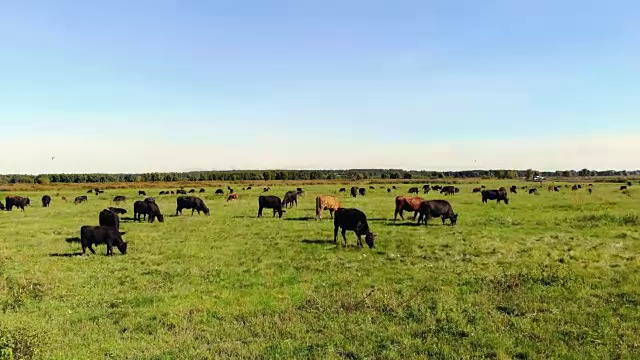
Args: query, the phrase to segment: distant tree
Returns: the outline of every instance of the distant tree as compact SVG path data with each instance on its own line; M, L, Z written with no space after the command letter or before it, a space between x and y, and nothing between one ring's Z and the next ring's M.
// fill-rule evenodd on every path
M272 176L271 172L266 171L264 172L263 173L263 178L266 182L267 181L271 180Z
M403 178L406 179L412 179L412 174L408 172L406 172L403 174Z
M41 184L48 184L50 183L50 179L47 176L41 175L37 177L36 178L36 183Z
M526 170L526 175L525 175L528 180L529 178L529 180L533 178L533 170L529 168L529 169Z

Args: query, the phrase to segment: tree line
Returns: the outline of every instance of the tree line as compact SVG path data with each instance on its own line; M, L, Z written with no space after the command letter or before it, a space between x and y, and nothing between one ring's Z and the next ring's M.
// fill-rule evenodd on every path
M29 183L49 184L54 183L99 183L122 182L164 182L187 181L215 181L306 180L341 180L388 179L462 179L469 178L500 179L515 179L520 178L533 179L537 176L570 178L575 177L625 176L640 175L640 171L613 170L599 171L584 169L578 171L572 170L557 171L517 170L496 169L492 170L438 171L426 171L394 169L351 169L347 170L270 170L216 171L177 172L163 173L115 174L78 174L0 175L0 184Z

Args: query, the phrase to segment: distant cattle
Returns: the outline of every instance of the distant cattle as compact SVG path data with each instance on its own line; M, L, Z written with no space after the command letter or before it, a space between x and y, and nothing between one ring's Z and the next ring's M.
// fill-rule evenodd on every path
M554 189L551 189L555 192L559 192L560 191L558 186L553 186L552 188Z
M350 191L351 197L357 198L355 197L357 197L357 193L358 189L357 187L351 187Z
M455 194L455 187L453 186L445 186L441 188L440 193L446 195L451 195Z
M392 189L395 190L397 189L396 186L392 186Z
M632 186L632 185L631 181L628 181L627 184L627 186Z
M342 229L341 233L344 241L344 245L346 246L346 231L354 231L358 239L357 244L358 246L362 247L362 236L365 236L365 241L370 248L374 248L374 243L375 235L370 230L366 216L363 212L357 209L351 208L350 209L340 208L335 212L334 223L334 243L337 243L338 230Z
M395 200L394 220L397 220L397 216L400 215L401 219L404 220L403 211L409 211L414 212L414 220L418 214L420 207L421 203L424 202L424 199L420 197L412 197L398 196Z
M302 196L303 194L304 196L304 189L299 187L296 190L298 194Z
M282 209L282 202L279 197L275 196L259 196L258 201L259 199L259 204L258 217L262 217L263 209L273 209L273 218L278 213L280 219L283 213L287 211Z
M481 187L482 189L486 189L486 186L485 185L481 185Z
M523 186L522 185L521 190L525 190L529 187L527 186Z
M373 186L369 186L370 191L371 190L375 190L375 187Z
M270 188L268 187L264 187L263 190L263 192L269 192L270 190Z
M250 186L246 188L246 190L250 190L253 188Z
M126 214L127 212L127 210L122 208L112 207L108 207L108 211L109 210L117 214Z
M588 184L589 187L593 187L593 184Z
M199 193L205 193L206 190L203 188L202 187L199 191Z
M578 190L578 186L577 185L573 185L572 187L572 191L577 191Z
M282 205L285 209L288 206L293 207L293 206L295 202L296 208L298 204L298 192L293 190L285 193L285 194L282 201Z
M232 200L238 200L238 194L230 194L227 199L227 203L228 202Z
M359 191L359 195L361 196L365 196L366 194L366 189L364 188L359 188L358 191Z
M589 195L590 194L591 194L593 190L592 188L588 188Z
M508 204L508 199L506 189L502 188L498 190L484 190L481 192L482 196L482 202L487 204L488 200L496 200L498 204L499 202L504 200L505 204Z
M88 190L87 193L93 193L93 190Z
M126 254L128 242L123 241L121 235L124 235L118 229L108 226L82 226L81 229L80 234L82 249L82 253L86 254L87 247L95 255L95 251L92 246L100 244L107 244L107 251L106 255L110 256L113 255L113 246L115 245L123 255Z
M49 207L51 201L51 197L48 195L44 195L41 200L43 208L44 207Z
M472 192L475 193L481 192L482 190L483 189L479 188L475 187L477 188L473 188Z
M431 188L429 184L425 184L424 186L423 184L423 190L424 194L428 194L430 192Z
M246 190L243 186L242 190L245 191Z
M202 199L192 196L182 196L177 198L177 202L176 215L181 214L183 209L192 209L192 217L196 210L199 214L202 212L209 217L210 211Z
M96 195L98 195L104 193L104 190L98 189L100 188L95 188L94 191Z
M346 192L346 188L341 188L340 187L339 192Z
M420 225L423 221L426 226L429 219L434 218L440 217L442 220L442 224L445 225L445 220L449 219L452 226L456 225L458 217L458 214L454 213L450 203L445 200L431 200L422 202L419 209L420 213L417 224Z
M537 193L537 189L536 188L532 188L530 189L529 190L529 194L533 194Z
M186 190L182 189L178 190L176 190L175 193L178 194L186 195L187 194ZM173 192L172 193L173 195Z
M164 195L165 193L165 191L161 191L160 190L159 195Z
M233 194L234 193L234 189L232 188L228 188L230 194Z
M170 191L170 194L173 195L174 193L174 191Z
M146 196L147 195L145 191L139 190L138 193L138 195Z
M576 186L580 189L582 189L582 185L580 184L579 184Z
M126 196L118 195L120 196L115 196L113 200L114 203L118 204L122 202L126 202Z
M417 187L412 187L411 188L410 187L408 191L410 194L413 193L418 194L419 192L419 188Z
M217 189L215 192L216 195L224 195L224 191L221 189Z
M24 207L30 206L30 199L28 198L17 196L7 196L5 199L5 209L8 211L12 211L12 207L16 207L24 211L25 211Z
M233 189L229 186L227 186L228 190L230 191Z
M190 189L189 192L191 194L195 193L196 192L195 189Z
M88 201L88 200L87 196L77 196L74 200L74 204L79 205L77 204L83 203Z
M316 219L322 219L323 211L328 210L330 213L332 219L334 212L342 206L336 197L330 196L318 196L316 199Z
M107 226L115 228L119 230L120 220L118 214L119 213L114 212L109 209L103 209L99 214L99 225L102 226Z
M61 196L61 200L66 202L67 200L67 198L63 196L62 198Z
M136 201L134 204L134 221L140 222L144 219L151 223L157 218L159 222L164 222L164 217L155 201L143 200L145 201Z
M390 193L391 191L391 189L389 188L387 188L387 192Z
M510 187L510 193L512 193L516 194L517 192L517 186L514 185Z
M0 201L0 210L5 210L5 208L4 204Z
M627 190L627 186L620 186L620 190L622 191L623 190Z
M436 185L432 187L432 190L436 191L440 191L442 188L442 186L438 185Z

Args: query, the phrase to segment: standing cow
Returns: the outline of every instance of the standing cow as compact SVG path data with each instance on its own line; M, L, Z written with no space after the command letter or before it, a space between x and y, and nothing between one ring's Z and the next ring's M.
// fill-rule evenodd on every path
M418 187L411 187L411 189L410 187L408 191L411 195L413 193L418 194L419 192L419 191Z
M282 214L286 211L282 209L282 202L279 197L275 196L259 196L258 201L259 199L259 203L258 218L262 217L263 209L273 209L273 218L278 212L280 218L282 218Z
M107 226L112 227L118 230L119 230L120 221L118 213L109 209L103 209L99 214L99 225L102 226Z
M351 187L350 191L351 197L355 198L357 197L357 193L358 189L357 187Z
M366 194L366 189L364 188L359 188L359 195L361 196L365 196Z
M425 225L427 225L427 221L432 218L441 217L443 226L445 224L445 220L449 219L452 226L456 225L458 217L458 214L454 213L450 203L445 200L431 200L429 201L424 201L420 206L420 216L417 224L420 225L423 221Z
M498 204L499 202L503 200L505 204L508 204L508 199L506 189L502 188L498 190L484 190L481 192L482 196L482 202L487 204L488 200L496 200Z
M352 208L350 209L340 208L335 212L334 223L334 243L337 243L337 238L338 230L342 229L341 233L344 240L344 244L346 247L346 231L350 230L355 232L358 239L357 245L361 247L363 246L361 237L365 235L365 241L370 248L374 248L374 243L375 235L371 232L367 222L366 215L360 210Z
M403 211L409 211L414 212L413 220L417 217L420 206L424 200L423 198L419 197L412 197L398 196L395 200L395 205L394 220L397 220L397 216L400 215L401 219L404 220Z
M49 207L51 201L51 197L48 195L44 195L41 200L43 208L44 207Z
M7 196L5 199L6 206L6 210L11 212L13 207L16 207L20 209L24 212L25 211L24 207L30 206L30 199L28 198L17 196Z
M335 211L341 207L341 205L337 198L330 196L318 196L316 199L316 219L322 219L322 215L324 210L329 210L332 219L333 219L333 215Z
M288 206L292 208L295 202L296 208L298 204L298 197L299 193L296 191L291 190L293 191L288 191L284 196L282 201L282 205L285 209Z
M182 196L177 198L177 202L176 215L181 214L183 209L192 209L192 217L196 210L200 216L201 211L208 216L210 215L210 211L202 199L192 196Z
M107 226L82 226L80 232L80 236L82 248L82 253L86 254L87 247L95 255L95 251L91 245L103 244L107 244L107 251L106 255L109 256L113 255L113 246L115 245L123 255L126 254L127 248L127 242L123 241L121 237L124 233L119 232L119 230L113 227Z

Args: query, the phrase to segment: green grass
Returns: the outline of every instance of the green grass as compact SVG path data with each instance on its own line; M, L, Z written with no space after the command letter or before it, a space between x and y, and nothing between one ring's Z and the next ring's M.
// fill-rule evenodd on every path
M55 195L50 208L44 209L38 205L43 192L14 193L31 197L33 205L25 211L0 212L0 358L118 359L235 358L397 359L410 358L457 359L537 359L550 358L577 359L640 358L640 188L621 193L617 185L597 184L592 195L563 188L561 193L519 194L510 196L511 204L481 203L479 194L470 193L475 184L461 185L461 193L448 199L460 216L456 227L444 226L436 219L428 226L414 226L413 221L392 221L395 195L406 194L407 184L391 195L378 188L355 200L340 194L343 205L364 210L376 235L376 249L355 248L356 236L349 231L347 248L333 243L332 220L314 221L314 199L317 194L335 194L340 185L307 186L298 208L289 209L283 218L256 218L258 190L240 192L240 201L227 203L209 188L203 197L212 211L212 216L167 216L175 214L175 196L155 196L166 218L165 223L122 223L129 245L128 254L105 257L105 246L97 246L97 255L67 256L82 251L78 243L66 243L65 238L78 236L81 225L97 225L99 211L109 205L114 195L127 195L130 213L134 199L143 199L130 189L110 190L99 198L92 194L87 204L75 206L71 200L84 192L64 190L68 204ZM288 188L279 187L271 191L281 197ZM485 182L491 188L509 183ZM145 189L152 196L160 190ZM441 198L431 193L426 198Z

